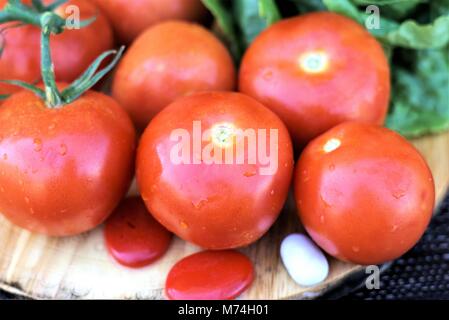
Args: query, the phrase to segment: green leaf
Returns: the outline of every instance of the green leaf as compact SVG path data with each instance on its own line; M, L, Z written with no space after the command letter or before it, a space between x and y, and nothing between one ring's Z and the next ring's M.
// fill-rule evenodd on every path
M278 8L274 0L259 0L258 6L259 8L259 14L261 18L265 19L266 22L268 26L278 21L282 18Z
M392 20L384 18L380 15L380 24L378 29L368 28L369 31L383 42L393 46L415 49L432 49L445 47L449 42L449 14L438 17L433 23L421 25L414 20L408 20L400 24ZM365 26L370 16L369 13L361 11L350 0L322 0L329 10L336 12L351 18Z
M397 1L392 1L388 4L381 7L381 14L387 16L385 17L391 18L396 20L398 19L402 19L408 15L415 10L418 5L427 1L425 0L413 0L403 1L405 0L400 1L396 0ZM380 1L373 1L373 5L374 4Z
M360 6L364 6L375 5L380 7L381 14L389 18L395 19L401 19L409 14L421 3L429 2L426 0L352 0L353 3Z
M399 24L392 20L387 19L380 16L380 19L378 28L372 28L370 22L374 17L371 12L361 11L349 0L323 0L328 10L335 12L348 17L356 21L367 28L368 31L374 36L381 38L385 37L391 32L395 30L399 27ZM389 43L385 43L389 45Z
M442 50L432 50L418 51L416 54L416 64L413 70L408 70L398 67L394 69L393 79L392 98L391 109L387 119L386 125L392 129L397 131L407 137L414 137L430 133L440 132L449 128L449 48Z
M449 13L448 15L442 16L436 19L433 23L422 25L413 20L408 20L402 23L397 29L390 32L383 37L383 40L389 43L389 44L406 48L419 49L429 49L445 47L449 42Z
M322 11L326 10L326 6L324 4L322 0L289 0L292 2L296 5L297 9L302 13L305 13L315 11Z
M238 26L242 34L242 41L244 46L247 47L254 39L262 31L272 24L278 21L281 17L278 8L273 0L233 0L233 11Z
M331 11L344 15L362 24L364 24L365 15L352 3L348 0L323 0L323 2L328 10Z
M351 0L357 5L376 5L380 6L389 5L398 5L407 6L415 2L425 2L428 0Z
M431 15L434 19L439 16L449 14L449 0L440 0L436 1L432 1L431 4Z
M234 22L234 18L232 14L232 10L226 7L222 1L218 0L202 0L202 2L207 9L211 12L214 17L219 28L220 34L228 45L234 57L237 61L240 59L242 52L240 43L236 33Z

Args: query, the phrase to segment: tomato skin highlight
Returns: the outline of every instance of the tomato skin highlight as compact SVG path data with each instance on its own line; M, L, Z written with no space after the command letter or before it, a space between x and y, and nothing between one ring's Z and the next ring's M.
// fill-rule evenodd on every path
M363 27L350 19L331 12L317 12L283 20L273 25L259 35L245 53L240 69L239 90L255 98L278 114L288 127L296 146L302 147L310 140L343 121L354 120L381 125L385 121L390 94L390 74L388 62L381 46Z
M94 60L102 53L113 48L114 44L112 29L105 16L99 12L94 4L86 0L71 0L54 11L63 16L67 6L74 5L80 9L80 16L82 20L96 16L95 22L81 29L67 30L60 34L51 36L51 52L55 68L56 80L62 82L71 82L81 75ZM41 78L40 67L40 28L30 25L26 25L16 28L10 28L3 32L4 40L4 50L0 58L0 79L21 80L30 83L39 82ZM10 94L22 90L19 87L0 83L0 94ZM0 0L0 9L6 4L7 0ZM1 29L16 23L0 24ZM47 4L54 1L45 0ZM32 2L28 0L24 3Z
M131 0L93 0L102 10L107 16L111 22L120 41L126 44L130 43L138 36L149 27L162 21L175 19L193 21L200 21L208 12L199 0Z
M149 29L140 36L127 51L119 65L113 81L112 92L113 97L128 111L137 128L143 130L151 119L161 110L179 97L198 91L217 90L229 91L234 88L236 74L232 59L229 53L222 43L211 33L199 25L178 21L168 21L160 24Z
M307 231L317 244L331 255L340 259L359 264L379 264L397 258L413 247L423 234L431 218L435 200L435 192L432 174L425 161L416 149L402 137L389 129L361 123L349 122L335 127L312 141L305 149L297 164L294 183L296 201L300 218Z
M138 268L146 266L152 263L161 257L167 250L170 244L172 238L172 234L156 221L149 213L140 197L131 197L123 200L106 222L104 229L104 237L108 250L117 262L123 265L134 268Z
M183 239L209 249L226 249L244 246L256 241L270 228L279 215L287 196L293 168L293 154L291 141L285 126L275 114L253 99L238 93L213 92L195 94L179 99L159 113L151 122L145 131L139 143L137 159L137 180L139 189L147 207L154 217L168 229ZM278 129L278 168L273 175L260 175L261 163L251 164L247 161L243 164L209 164L202 162L198 164L191 163L174 164L170 158L171 151L178 142L169 139L174 129L186 129L192 137L192 121L201 121L203 132L221 123L231 123L235 128L274 129ZM195 156L193 151L190 156Z
M251 261L244 255L236 251L230 250L224 251L204 251L189 256L176 263L167 276L165 293L167 297L172 300L228 300L236 298L246 289L251 285L254 277L254 270Z
M11 222L28 230L53 236L64 236L77 234L92 229L104 221L116 206L129 188L132 175L135 146L135 130L126 112L110 97L90 90L73 103L56 109L49 109L33 92L21 91L8 98L3 104L0 111L0 210Z

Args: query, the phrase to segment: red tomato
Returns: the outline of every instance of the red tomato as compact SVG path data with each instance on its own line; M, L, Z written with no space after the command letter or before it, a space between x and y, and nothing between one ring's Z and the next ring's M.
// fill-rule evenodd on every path
M131 0L94 0L102 10L109 18L120 41L127 44L132 42L137 36L150 26L165 20L177 19L184 20L197 21L206 15L207 11L200 0Z
M335 127L312 141L305 149L298 162L295 174L295 196L301 220L306 229L315 242L332 256L358 264L379 264L399 257L412 247L424 233L432 214L435 197L434 184L432 175L425 161L416 149L402 137L390 130L372 125L349 122Z
M173 21L160 24L149 29L136 40L126 53L119 65L113 81L112 93L114 98L128 111L137 127L143 130L151 119L157 113L177 98L196 91L215 90L233 90L235 83L235 70L232 59L224 45L211 33L199 25L177 21Z
M87 67L103 52L113 47L113 37L112 30L107 20L90 1L82 0L72 0L55 10L59 15L66 16L65 10L67 6L74 5L80 9L81 19L87 19L96 16L96 21L84 28L71 30L65 30L62 34L52 36L51 43L52 58L55 66L56 79L65 82L71 82L84 72ZM4 48L3 53L0 58L0 79L21 80L30 83L36 83L41 79L40 66L40 28L30 25L25 25L20 27L10 28L2 32ZM0 83L0 94L9 94L19 91L18 87ZM16 22L5 24L0 24L0 30ZM0 9L6 4L7 0L0 0ZM43 1L48 4L54 1ZM28 0L24 3L31 3Z
M179 99L159 113L152 121L143 134L138 148L137 169L137 178L140 191L148 209L165 227L182 238L205 248L218 249L241 247L256 241L267 231L277 218L287 196L292 173L293 159L291 142L286 128L277 116L252 98L237 93L210 92L195 94ZM242 131L252 129L267 139L252 139L259 144L249 143ZM178 133L181 133L186 145L182 152L185 161L176 158L180 153L178 148L181 144ZM268 154L267 161L255 154L258 152ZM210 161L208 154L215 156L218 161ZM232 157L225 158L232 152L236 156ZM268 149L264 152L263 144ZM243 147L241 140L246 142ZM237 162L237 156L242 157Z
M157 222L148 212L143 202L140 197L126 198L109 218L105 223L104 236L107 248L113 257L121 264L127 266L136 268L145 266L152 263L163 255L167 251L173 235Z
M239 90L257 99L278 114L286 124L296 145L302 146L313 138L340 123L349 120L356 120L381 125L384 121L387 111L390 93L390 82L388 62L381 46L370 34L354 21L334 13L320 12L283 20L270 27L259 36L249 48L244 56L240 71Z
M73 103L54 109L47 108L45 103L33 93L28 91L20 91L6 100L0 109L0 212L17 225L32 231L55 236L74 235L93 228L105 220L119 202L128 189L132 175L135 144L135 131L129 118L122 108L111 98L99 93L88 91Z
M189 256L179 261L170 271L167 277L165 290L168 298L174 300L229 300L237 297L250 286L254 277L254 272L252 263L246 256L236 251L229 250L227 251L204 251Z

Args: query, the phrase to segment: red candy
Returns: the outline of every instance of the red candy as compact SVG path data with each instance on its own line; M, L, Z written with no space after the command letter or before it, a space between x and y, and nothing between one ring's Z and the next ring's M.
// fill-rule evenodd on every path
M254 272L252 263L246 256L236 251L230 250L224 251L204 251L186 257L175 264L169 273L166 282L166 295L169 299L176 300L225 300L234 299L250 286L254 277Z
M113 257L121 264L130 267L136 268L145 266L153 262L163 255L168 248L172 238L172 234L156 221L147 210L142 200L137 197L132 197L124 200L106 222L104 230L104 236L107 248Z

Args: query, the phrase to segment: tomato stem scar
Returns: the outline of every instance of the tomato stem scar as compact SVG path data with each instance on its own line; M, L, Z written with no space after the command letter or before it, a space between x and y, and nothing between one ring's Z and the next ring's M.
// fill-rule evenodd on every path
M212 141L217 145L223 148L224 147L228 147L232 145L233 143L233 139L235 135L235 128L233 124L229 123L221 123L214 125L212 128Z
M302 54L299 58L299 65L302 70L308 73L317 74L322 72L328 69L329 63L329 58L327 53L318 49L317 51L309 51Z

